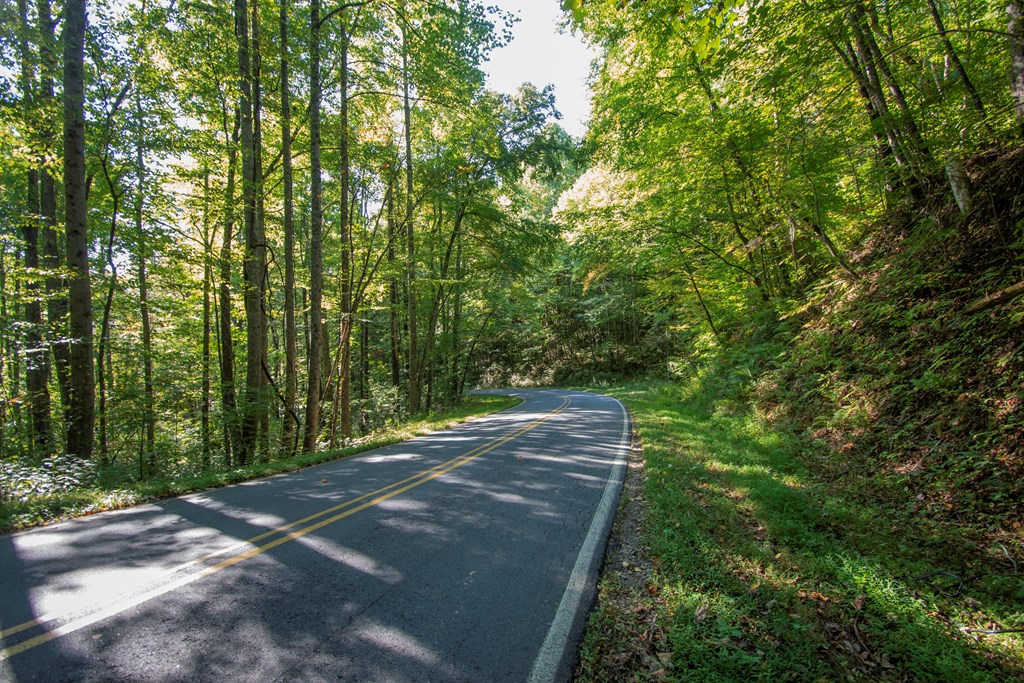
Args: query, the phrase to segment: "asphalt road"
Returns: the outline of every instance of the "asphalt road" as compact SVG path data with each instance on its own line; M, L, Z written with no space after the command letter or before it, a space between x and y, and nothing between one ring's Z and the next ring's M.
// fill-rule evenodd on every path
M0 537L0 681L553 681L568 680L621 484L629 438L628 415L615 399L585 393L548 390L512 390L525 401L513 409L419 439L293 473Z

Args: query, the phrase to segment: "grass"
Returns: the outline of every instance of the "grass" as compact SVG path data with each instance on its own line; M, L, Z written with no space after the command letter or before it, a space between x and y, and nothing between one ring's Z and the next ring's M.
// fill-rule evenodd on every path
M970 574L921 538L908 535L910 517L920 514L911 506L893 506L891 498L865 496L853 486L820 477L815 462L826 456L821 445L769 428L742 396L705 376L683 384L646 383L601 390L622 399L632 413L643 450L646 506L641 535L651 568L642 586L623 579L622 572L606 570L581 650L579 681L675 680L700 681L1004 681L1024 678L1024 639L1020 633L984 634L969 629L1003 630L1024 628L1022 581L1002 557ZM967 579L960 592L954 575Z
M123 472L114 470L100 471L97 485L19 499L0 498L0 533L51 523L74 517L141 504L155 500L228 485L280 473L298 470L313 465L335 460L454 426L481 416L509 408L519 403L519 398L494 395L471 395L458 406L377 432L346 448L261 462L229 470L203 472L192 476L176 478L157 478L141 481L126 478Z

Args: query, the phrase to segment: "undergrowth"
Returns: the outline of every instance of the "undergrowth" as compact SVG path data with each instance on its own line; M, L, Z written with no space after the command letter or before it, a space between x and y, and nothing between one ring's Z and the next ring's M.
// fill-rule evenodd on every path
M346 448L299 455L249 465L228 470L199 472L178 477L161 477L139 481L122 468L104 468L95 464L79 465L71 469L61 460L56 465L46 462L32 468L0 462L0 533L98 512L126 507L191 492L214 488L315 465L407 440L416 436L447 428L480 416L505 409L521 402L514 397L491 395L473 395L467 397L459 406L380 430Z
M632 591L615 572L606 572L582 648L579 681L675 680L720 681L755 680L1002 681L1024 676L1024 640L1019 633L986 634L981 631L1024 629L1019 578L1008 563L994 563L982 578L961 574L962 568L907 534L909 512L865 500L860 491L823 478L816 462L825 449L775 429L728 390L731 380L719 373L684 384L643 384L611 389L631 410L644 452L648 512L642 526L652 568L647 584Z

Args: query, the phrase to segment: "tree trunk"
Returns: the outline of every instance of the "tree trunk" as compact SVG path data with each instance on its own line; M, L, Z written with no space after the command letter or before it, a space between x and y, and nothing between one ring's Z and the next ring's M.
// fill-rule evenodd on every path
M351 437L351 364L350 360L353 310L352 301L352 251L351 224L349 208L350 193L349 124L348 94L349 82L349 37L346 29L342 26L340 65L340 125L341 131L340 148L341 164L340 233L342 270L341 275L341 315L339 372L340 408L340 423L343 446Z
M461 235L456 246L456 267L454 293L452 305L451 338L451 361L448 385L448 399L451 404L456 404L462 398L458 388L458 383L459 368L461 364L461 335L463 287L464 272L463 267L463 248Z
M706 304L698 286L691 268L689 264L684 261L683 266L708 324L716 339L721 340L719 332L716 327L709 309Z
M395 178L393 174L389 174L389 186L387 198L387 235L388 239L387 254L389 281L388 285L389 303L389 354L391 381L394 388L399 388L401 383L401 368L399 351L401 344L399 322L399 290L395 267L395 248L394 192Z
M108 385L107 387L107 372L112 370L112 365L106 362L109 353L110 339L109 330L113 302L117 284L117 268L114 256L114 243L119 215L120 201L124 190L118 190L108 171L106 158L103 162L104 175L113 203L110 221L110 228L106 251L106 261L111 273L101 323L101 329L97 359L97 370L99 401L99 442L101 462L108 462L107 405Z
M47 319L51 330L66 330L68 309L67 284L62 276L57 274L62 264L62 257L58 239L56 204L56 191L54 178L46 168L41 168L39 180L40 196L39 202L43 264L49 274L46 281L47 303ZM49 0L37 0L37 16L40 32L40 68L38 96L43 107L52 106L56 109L54 86L54 76L60 69L57 50L56 23L51 14ZM70 348L66 333L58 333L57 338L51 342L58 387L64 414L64 425L70 424L71 394ZM43 148L48 152L55 154L54 141L57 133L51 127L50 120L45 120L42 135Z
M93 445L95 396L93 356L93 317L88 252L85 152L84 89L84 48L87 17L85 0L66 0L64 11L64 171L67 265L71 275L69 293L70 325L70 403L67 448L69 454L84 459L91 458Z
M231 258L234 221L236 165L240 122L240 113L236 108L233 131L229 145L225 208L225 218L219 259L220 265L219 304L220 311L219 330L221 353L220 375L222 408L225 433L225 464L229 467L234 464L233 452L240 439L239 431L241 426L237 408L237 400L235 391L233 333L231 291Z
M949 37L936 0L927 0L932 17L948 59L962 80L972 107L979 116L987 132L992 133L991 128L988 124L985 108L980 96L968 75Z
M1010 61L1011 83L1010 89L1017 122L1024 134L1024 0L1007 0L1007 9Z
M209 170L205 168L204 177L203 211L202 216L204 250L203 255L203 319L201 413L201 439L202 443L201 466L204 471L209 470L211 463L211 446L210 423L211 401L211 295L213 274L212 269L212 239L210 221L210 199Z
M239 109L241 113L240 141L243 173L242 187L245 246L243 272L245 285L244 296L246 319L246 391L238 442L236 446L237 465L246 465L254 455L260 423L260 404L262 400L263 374L262 362L264 351L262 296L263 280L261 267L263 245L258 235L256 155L253 122L254 113L253 72L250 63L249 12L247 0L235 0L235 25L240 85Z
M407 287L408 291L407 318L409 344L408 357L408 406L410 414L420 413L420 392L417 335L415 238L413 220L413 168L411 134L410 74L408 62L408 52L407 29L403 26L402 33L403 105L404 124L406 181L406 203L405 220L407 259Z
M31 277L25 284L26 296L25 310L26 336L25 362L26 366L26 391L29 404L30 443L34 454L47 455L52 448L50 415L51 405L48 385L49 375L49 354L44 345L42 311L39 294L39 283ZM24 260L26 272L31 275L37 274L39 269L39 169L33 168L27 173L26 204L22 227L22 232L25 243ZM32 107L35 70L28 39L30 30L26 0L18 0L20 36L22 102L27 112Z
M321 342L323 277L322 272L322 190L320 110L321 104L320 47L320 0L310 0L311 19L310 64L310 103L309 107L311 196L310 226L309 353L307 359L307 389L303 446L305 452L312 453L316 452L320 418L320 357L322 353Z
M252 83L253 129L253 153L254 209L252 247L255 264L254 280L258 310L257 318L259 341L259 355L255 378L259 389L256 404L258 435L255 452L266 458L269 451L269 423L272 398L268 390L272 380L269 374L268 360L269 352L269 322L267 314L268 275L265 217L262 129L262 62L259 15L259 0L252 0L250 5L251 23L251 38L250 51Z
M367 405L370 394L370 373L369 352L370 336L369 332L370 326L369 319L364 319L360 324L359 373L359 414L360 434L365 436L370 430L370 413Z
M148 258L148 241L144 224L144 193L146 169L143 155L142 136L142 109L138 91L136 91L136 165L138 177L136 191L135 219L138 253L138 282L143 351L143 419L145 430L145 440L143 450L146 467L146 476L151 477L156 475L155 448L155 408L152 333L152 326L149 307Z
M297 381L297 332L295 314L295 280L294 259L295 245L293 203L293 177L291 153L291 117L288 50L288 0L282 0L280 4L280 35L282 56L280 69L282 144L284 264L285 378L285 394L286 412L282 429L282 450L290 455L294 454L297 444L294 439L299 426L292 417L298 392Z

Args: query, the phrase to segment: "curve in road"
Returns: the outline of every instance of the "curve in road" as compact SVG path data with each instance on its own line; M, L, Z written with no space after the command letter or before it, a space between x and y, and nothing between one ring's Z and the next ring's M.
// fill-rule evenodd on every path
M0 680L225 680L551 681L568 679L620 489L630 434L627 412L615 399L587 393L550 390L513 390L524 401L520 406L446 431L302 471L1 537Z

